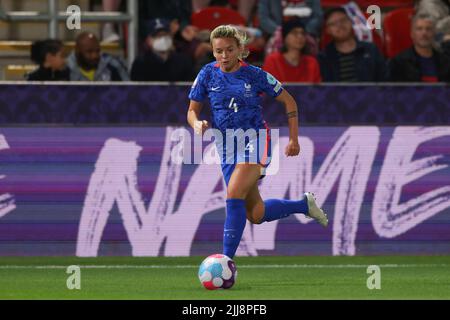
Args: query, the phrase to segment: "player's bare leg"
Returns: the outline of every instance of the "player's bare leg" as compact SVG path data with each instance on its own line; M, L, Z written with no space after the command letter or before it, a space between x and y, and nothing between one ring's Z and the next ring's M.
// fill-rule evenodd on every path
M257 183L261 173L259 164L238 164L235 168L228 184L226 210L227 214L224 229L224 254L231 258L233 258L242 236L243 231L246 223L246 219L257 224L264 222L268 222L288 217L289 215L297 213L302 213L313 218L326 228L328 220L323 211L316 205L314 197L311 193L306 193L302 200L270 199L263 201L257 188Z
M260 224L262 221L264 216L265 206L264 202L259 192L258 186L258 182L256 182L247 195L246 199L247 220L254 224Z
M302 213L309 217L314 219L320 224L326 228L328 224L327 216L322 209L317 206L314 195L310 192L306 192L303 199L297 201L293 200L271 199L264 201L261 197L258 188L258 180L261 172L259 164L237 164L228 186L227 195L227 199L245 199L246 216L249 221L255 224L259 224L265 221L271 221L286 217L293 213ZM266 210L270 211L266 216Z
M247 213L245 200L250 191L260 177L260 167L256 164L247 164L244 163L236 165L228 183L226 206L226 217L224 227L223 254L224 254L232 259L233 258L238 247L246 224Z
M250 191L257 182L260 177L261 173L260 166L259 164L238 163L235 168L229 182L227 190L227 199L245 199Z
M252 188L248 194L246 200L247 219L254 224L259 224L264 222L265 212L266 208L265 203L261 197L258 187L257 182ZM314 194L307 192L303 200L308 203L308 212L303 213L307 216L316 220L320 224L325 227L328 225L328 220L327 216L322 209L318 207L315 201Z

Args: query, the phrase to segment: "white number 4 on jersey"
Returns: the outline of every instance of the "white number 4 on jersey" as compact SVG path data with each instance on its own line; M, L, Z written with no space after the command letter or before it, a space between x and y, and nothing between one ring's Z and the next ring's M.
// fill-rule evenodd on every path
M251 142L250 142L246 145L245 150L246 151L250 151L248 152L253 153L254 149L253 143Z
M233 109L234 109L234 112L237 112L238 111L238 107L236 102L234 102L235 98L233 97L230 102L228 108Z

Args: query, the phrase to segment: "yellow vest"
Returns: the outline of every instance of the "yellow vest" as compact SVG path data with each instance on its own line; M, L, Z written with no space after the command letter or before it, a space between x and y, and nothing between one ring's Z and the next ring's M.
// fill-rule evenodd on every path
M85 70L81 68L80 69L80 70L83 76L84 76L90 80L90 81L94 81L95 73L96 73L96 69L93 69L89 71Z

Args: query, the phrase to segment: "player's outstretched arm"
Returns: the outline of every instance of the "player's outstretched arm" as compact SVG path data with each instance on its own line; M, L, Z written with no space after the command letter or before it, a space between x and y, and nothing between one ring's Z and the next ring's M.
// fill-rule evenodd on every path
M189 110L188 111L187 116L187 120L189 124L194 130L196 134L202 134L209 126L208 122L205 120L199 120L199 116L203 106L202 103L198 102L194 100L190 100Z
M286 156L297 156L300 152L300 147L298 141L298 111L297 104L293 97L284 89L283 89L282 93L275 99L285 105L286 113L288 118L289 136L289 142L285 150Z

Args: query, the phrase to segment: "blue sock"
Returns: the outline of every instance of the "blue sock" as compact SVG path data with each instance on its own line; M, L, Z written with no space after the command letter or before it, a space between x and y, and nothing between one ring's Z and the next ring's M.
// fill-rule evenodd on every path
M265 211L264 216L261 222L268 222L284 218L294 213L299 213L308 214L309 211L307 201L305 196L305 199L297 201L280 199L270 199L264 201L265 205Z
M223 245L223 254L227 256L232 260L238 247L246 224L246 213L245 200L241 199L226 199L226 218L224 226Z

